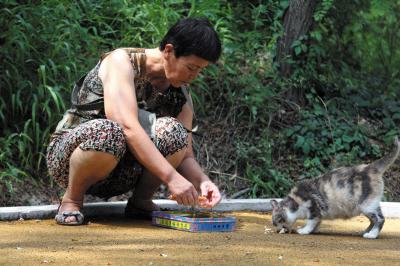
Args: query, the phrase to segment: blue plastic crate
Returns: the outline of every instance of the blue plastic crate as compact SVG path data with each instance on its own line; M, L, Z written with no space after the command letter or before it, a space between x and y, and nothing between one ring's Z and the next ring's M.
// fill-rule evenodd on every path
M152 214L152 225L159 226L179 230L193 232L230 232L235 230L236 224L236 217L223 217L221 214L216 217L198 218L192 218L192 212L164 211L154 211Z

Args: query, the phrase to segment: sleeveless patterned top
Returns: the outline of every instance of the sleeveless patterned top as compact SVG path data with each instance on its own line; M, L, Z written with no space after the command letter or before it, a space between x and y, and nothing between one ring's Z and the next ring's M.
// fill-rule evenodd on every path
M134 80L136 96L139 109L155 114L156 117L170 116L175 117L181 112L183 106L187 101L191 101L185 88L176 88L171 86L162 92L154 88L151 84L146 75L146 56L143 48L123 48L128 54L133 67L134 75ZM99 68L102 61L109 53L101 55L101 59L93 69L86 75L81 78L75 85L72 95L72 107L66 111L63 118L59 123L53 135L54 136L60 135L72 129L81 124L94 119L105 119L104 102L104 92L102 82L98 75ZM193 107L190 102L189 106Z

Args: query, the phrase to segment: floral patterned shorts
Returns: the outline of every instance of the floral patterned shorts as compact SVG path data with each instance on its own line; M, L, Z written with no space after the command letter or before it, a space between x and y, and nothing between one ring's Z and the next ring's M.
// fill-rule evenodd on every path
M107 178L97 183L90 187L87 193L103 198L107 198L125 193L133 189L143 173L144 168L128 150L122 128L116 122L105 119L95 119L82 124L75 128L60 135L55 136L51 141L48 147L47 154L47 165L49 173L61 187L66 188L68 184L70 156L77 147L84 151L91 150L105 152L114 155L119 162L116 167ZM156 136L153 141L158 149L164 157L175 153L188 146L188 133L181 123L176 119L172 117L162 117L157 119L155 130Z

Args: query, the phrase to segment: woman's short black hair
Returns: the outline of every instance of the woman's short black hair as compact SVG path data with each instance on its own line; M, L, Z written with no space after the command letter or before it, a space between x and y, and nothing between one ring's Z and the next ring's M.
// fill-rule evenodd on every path
M204 18L187 18L179 20L175 25L173 25L169 30L161 42L159 47L162 52L165 48L166 44L173 44L176 57L183 56L195 55L208 61L216 63L221 54L221 43L217 33L212 26L208 19Z

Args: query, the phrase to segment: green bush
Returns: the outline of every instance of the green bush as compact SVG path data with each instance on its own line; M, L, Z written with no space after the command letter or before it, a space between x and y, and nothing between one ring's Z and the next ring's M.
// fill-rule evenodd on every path
M219 20L218 24L221 30L225 30L219 3L214 1L202 1L201 5L193 2L189 5L183 1L74 1L28 1L21 3L14 1L5 1L2 5L0 16L1 25L6 25L0 35L1 50L0 83L1 90L0 109L1 135L0 142L2 151L0 165L2 176L1 180L18 180L25 176L36 178L46 178L45 159L46 147L51 133L65 110L69 106L70 92L74 81L93 66L102 53L120 47L156 47L170 25L179 18L187 15L206 16L213 20Z

